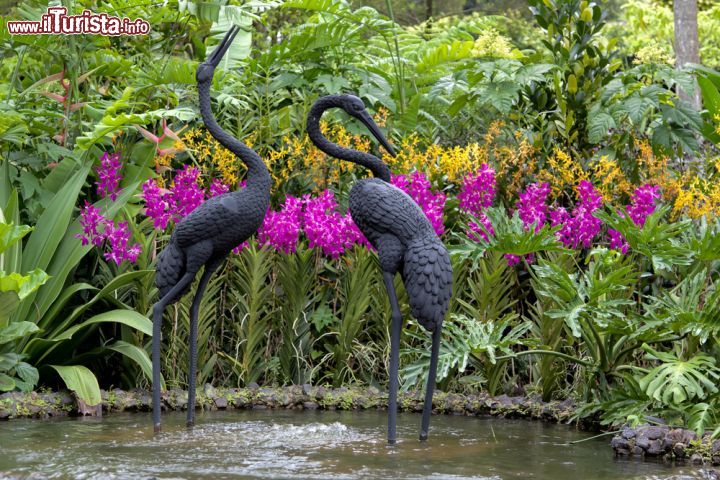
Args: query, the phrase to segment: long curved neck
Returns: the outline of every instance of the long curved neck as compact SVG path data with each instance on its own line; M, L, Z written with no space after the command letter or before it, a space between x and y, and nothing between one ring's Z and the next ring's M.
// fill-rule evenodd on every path
M256 188L269 191L271 186L271 177L264 163L258 154L253 150L221 128L216 121L211 109L211 103L210 92L211 82L200 82L198 86L200 111L207 129L216 140L236 155L248 168L246 188Z
M322 151L332 157L352 162L370 169L374 176L390 183L390 171L387 165L374 155L367 153L342 147L328 140L322 133L320 127L320 120L324 112L329 109L337 107L342 109L342 105L331 102L327 102L319 101L312 107L308 116L307 129L308 136L315 145Z

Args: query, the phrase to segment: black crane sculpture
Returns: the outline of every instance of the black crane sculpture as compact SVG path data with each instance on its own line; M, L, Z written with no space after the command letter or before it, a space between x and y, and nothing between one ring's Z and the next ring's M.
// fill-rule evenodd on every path
M198 66L196 77L198 85L200 110L205 124L211 135L243 161L247 167L247 182L244 188L217 196L205 202L178 223L167 246L160 254L156 270L156 283L160 293L160 300L153 306L153 419L155 432L160 431L160 343L162 315L166 306L179 300L189 289L193 280L201 267L205 267L192 303L190 314L190 353L187 425L192 426L194 422L194 413L197 354L197 324L200 301L210 277L232 250L256 232L263 222L270 200L271 177L264 163L257 153L223 130L217 123L211 111L210 89L215 69L240 29L234 25L209 58Z
M408 295L412 314L432 335L431 359L421 425L420 440L427 440L442 325L447 310L452 288L452 270L448 253L423 211L411 197L390 183L390 169L380 159L370 154L341 147L323 136L320 129L320 118L325 111L332 108L340 108L363 123L390 154L395 155L393 148L373 120L358 97L346 93L321 97L313 106L308 114L307 129L309 137L318 148L330 156L355 163L370 169L375 178L359 180L351 190L349 196L349 207L352 218L369 241L377 250L392 311L388 435L388 444L396 443L396 433L399 345L402 318L394 286L395 273L400 273Z

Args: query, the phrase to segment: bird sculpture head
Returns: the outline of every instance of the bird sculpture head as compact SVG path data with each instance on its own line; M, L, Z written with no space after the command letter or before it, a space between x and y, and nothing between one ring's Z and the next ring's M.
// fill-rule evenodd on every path
M206 83L212 80L215 69L232 43L240 28L234 25L226 34L222 41L205 61L199 65L196 74L196 79L198 83Z
M363 101L355 95L349 94L342 94L337 97L339 97L340 107L350 115L357 119L365 125L372 134L390 155L395 157L396 153L393 146L389 142L371 116L367 110Z

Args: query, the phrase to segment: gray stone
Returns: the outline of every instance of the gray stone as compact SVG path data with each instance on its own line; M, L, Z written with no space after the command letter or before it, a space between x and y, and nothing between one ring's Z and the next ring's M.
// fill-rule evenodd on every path
M641 427L636 430L636 444L647 451L653 441L658 440L658 444L657 449L662 449L663 441L660 439L664 439L668 429L667 427L645 426L646 427Z
M636 430L626 425L623 429L621 434L623 438L628 439L634 438L636 435Z
M617 436L616 434L611 441L611 447L615 450L622 449L627 451L629 448L629 441L621 436Z
M651 440L662 439L670 429L666 426L648 426L641 429L641 434Z
M700 465L704 463L703 457L700 454L696 453L690 457L690 461L691 463L696 465Z
M675 456L680 459L685 458L686 454L686 446L683 442L679 442L675 444L674 445L672 450Z
M228 405L228 400L224 397L219 396L214 399L215 406L219 409L226 409Z
M656 440L651 440L649 445L646 450L646 454L652 456L659 456L665 453L665 449L663 449L663 441L660 439L654 439Z
M663 442L663 448L668 449L672 448L675 444L680 443L687 445L693 440L697 438L696 434L692 431L680 428L676 428L668 431L665 435Z

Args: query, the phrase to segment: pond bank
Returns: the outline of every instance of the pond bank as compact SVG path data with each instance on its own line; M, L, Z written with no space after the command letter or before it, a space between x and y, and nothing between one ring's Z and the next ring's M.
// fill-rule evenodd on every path
M387 408L387 393L373 387L363 388L349 387L333 388L305 385L280 387L215 388L207 385L197 394L197 408L208 410L241 409L303 409L352 410L383 409ZM151 411L151 392L142 390L125 391L118 389L101 391L102 403L97 407L87 407L70 392L37 392L27 393L13 392L0 395L0 419L28 417L43 418L58 416L99 415L103 413L145 411ZM527 418L566 423L576 409L573 400L543 402L539 396L527 397L512 397L504 395L494 397L481 393L474 395L463 395L437 391L432 402L435 413L475 416L488 415L511 418ZM187 410L187 391L172 388L162 394L163 410ZM424 398L422 392L399 393L398 405L402 411L421 412Z

